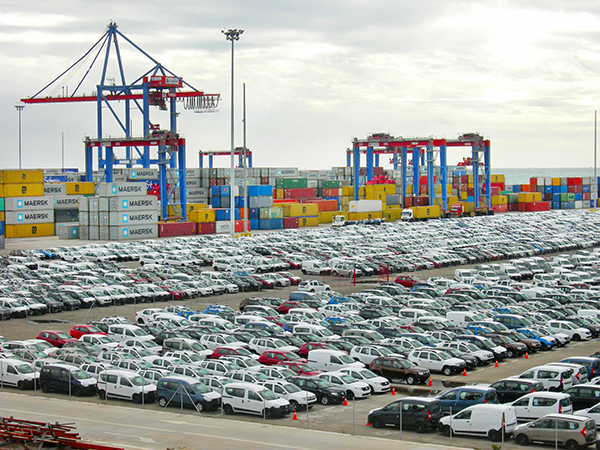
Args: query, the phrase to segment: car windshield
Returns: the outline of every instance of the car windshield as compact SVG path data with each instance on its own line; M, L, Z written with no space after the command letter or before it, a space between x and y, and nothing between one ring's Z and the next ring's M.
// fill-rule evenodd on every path
M291 384L283 386L284 390L289 394L294 394L292 393L300 392L301 390L299 387L293 384Z
M208 386L203 383L199 382L200 383L196 383L192 384L192 389L198 394L207 394L209 391L210 393L210 388Z
M100 343L105 344L115 342L115 341L110 338L109 338L105 336L100 336L97 338Z
M317 370L313 365L306 363L305 364L301 364L297 366L303 371L306 372L310 372L317 371Z
M326 380L322 379L315 379L313 380L315 383L320 388L326 388L333 387L333 384L330 382Z
M404 368L410 368L415 367L415 364L408 360L398 360L399 364Z
M348 375L341 375L343 376L339 376L339 377L343 382L348 384L356 382L356 379Z
M367 369L364 369L359 372L358 373L364 377L366 379L372 379L377 377L378 375Z
M80 380L89 378L89 374L88 376L84 371L80 370L75 370L71 371L71 376L76 379Z
M102 331L98 328L94 326L90 325L87 327L88 333L101 333Z
M71 338L67 333L63 332L57 332L56 335L59 339L71 339Z
M258 393L262 399L268 401L271 400L276 400L277 398L273 392L267 389L263 390L258 392Z
M136 376L129 379L129 381L135 386L141 386L147 384L147 382L140 376Z
M34 372L34 370L30 365L26 364L23 364L15 366L16 371L22 374L26 374Z
M148 336L148 333L141 329L137 329L137 328L132 330L134 335L139 337Z

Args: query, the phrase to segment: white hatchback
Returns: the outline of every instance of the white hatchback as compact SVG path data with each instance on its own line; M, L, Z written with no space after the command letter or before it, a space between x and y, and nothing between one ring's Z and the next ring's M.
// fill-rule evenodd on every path
M571 398L568 394L556 392L545 392L533 392L523 396L511 403L515 410L518 420L534 420L549 414L561 413L570 414L574 411Z

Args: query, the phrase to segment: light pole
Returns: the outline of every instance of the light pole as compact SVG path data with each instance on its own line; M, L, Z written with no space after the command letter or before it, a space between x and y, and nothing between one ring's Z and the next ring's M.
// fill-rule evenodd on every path
M239 40L240 35L245 31L240 29L230 29L226 30L221 30L228 41L231 41L231 158L230 189L230 229L232 237L235 233L235 198L234 193L235 177L234 173L235 169L234 161L235 157L234 134L234 42Z
M23 105L16 105L15 107L18 112L18 125L19 139L18 143L19 151L19 169L23 168L22 167L21 159L22 153L22 149L21 128L21 113L25 106Z

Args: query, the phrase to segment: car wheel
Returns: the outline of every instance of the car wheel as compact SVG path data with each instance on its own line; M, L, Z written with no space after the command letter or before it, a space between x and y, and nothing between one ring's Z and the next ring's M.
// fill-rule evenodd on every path
M384 425L383 424L380 418L375 417L375 418L372 419L372 423L370 424L374 427L372 428L380 428Z
M414 428L417 433L423 433L426 431L426 427L424 423L419 421L415 423Z
M142 398L141 394L134 394L132 397L132 399L133 403L138 404L140 404L142 402Z
M442 371L445 376L449 376L452 375L452 369L450 367L446 366L445 366Z
M79 397L83 396L82 395L82 392L80 388L79 387L75 387L72 392L74 396Z
M270 409L265 409L264 411L263 409L263 414L262 414L265 419L271 419L272 417L272 413Z
M507 357L509 358L513 358L515 355L513 351L509 349L508 351L507 349Z
M574 334L572 338L572 340L576 341L580 341L581 340L581 336L578 334Z
M163 397L159 397L158 400L158 404L161 408L165 408L167 406L167 402L166 398Z
M527 436L523 434L520 434L515 437L516 441L519 445L524 446L529 444L529 440Z
M230 404L226 404L225 406L224 404L224 413L228 415L230 415L234 413L232 406Z
M448 425L444 425L441 431L444 436L449 437L453 435L454 434L450 426Z
M101 400L105 400L106 398L106 392L103 390L99 390L98 393L98 395Z
M50 392L50 388L47 383L41 383L41 386L42 392L47 393L49 393Z
M579 444L574 440L568 440L565 446L567 450L576 450L579 448Z
M196 402L195 405L195 407L198 413L203 412L204 408L204 406L202 402Z
M19 381L17 384L18 389L20 390L24 390L25 388L25 383L23 381Z
M329 397L327 395L323 395L321 398L321 404L326 405L330 404L329 403Z
M353 400L355 396L353 392L354 391L348 390L347 393L347 397L346 395L347 400Z
M493 442L497 442L500 441L501 436L500 431L491 429L493 430L489 430L488 434L488 438Z
M406 383L410 385L414 385L416 382L416 378L412 375L408 375L406 378Z
M294 400L290 400L290 405L294 412L299 410L299 404L298 402Z

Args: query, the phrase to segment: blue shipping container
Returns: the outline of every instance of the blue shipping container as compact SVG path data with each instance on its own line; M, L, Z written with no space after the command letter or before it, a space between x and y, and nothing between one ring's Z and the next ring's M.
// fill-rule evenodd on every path
M582 193L577 193L573 194L575 195L575 201L582 201L583 199Z
M248 195L253 197L264 196L273 196L273 189L272 185L252 185L248 186Z
M521 186L519 185L512 185L512 192L515 193L520 193L521 191Z
M213 208L220 208L221 206L221 198L219 197L213 196L211 200L211 204Z
M553 191L553 186L544 186L544 193L546 193L551 194Z
M225 197L223 196L229 197L231 192L230 186L226 185L227 186L220 186L220 193L221 197Z
M585 193L589 193L591 190L591 186L589 185L583 185L582 188L582 192Z
M259 219L252 219L251 217L250 222L250 226L251 230L256 230L260 229L259 226Z
M283 229L283 219L260 219L259 222L259 229L264 230L268 230Z
M560 202L558 201L553 201L551 205L551 208L555 210L560 209Z
M249 211L249 218L252 220L258 220L259 218L259 209L257 208L250 208ZM254 227L251 229L259 229Z
M219 197L221 192L220 190L221 186L212 186L211 189L211 195L214 197Z

